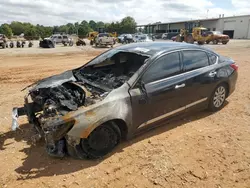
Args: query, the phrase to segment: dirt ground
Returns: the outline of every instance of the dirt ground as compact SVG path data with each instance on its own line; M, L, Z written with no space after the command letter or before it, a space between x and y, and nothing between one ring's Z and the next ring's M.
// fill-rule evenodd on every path
M90 161L86 160L75 160L68 157L61 160L52 158L48 156L42 143L32 145L30 139L32 132L25 117L20 118L21 129L16 132L10 132L12 107L22 105L25 92L19 91L29 84L42 78L82 65L106 49L89 49L79 48L61 47L64 49L55 48L53 53L48 53L46 48L42 54L42 49L20 49L12 53L0 49L0 161L0 187L82 187L184 187L206 187L211 188L250 187L250 65L250 41L233 40L227 45L206 45L222 55L232 57L239 66L239 76L236 91L227 99L227 103L221 111L213 114L205 111L194 114L153 130L123 143L115 149L115 151L103 159Z

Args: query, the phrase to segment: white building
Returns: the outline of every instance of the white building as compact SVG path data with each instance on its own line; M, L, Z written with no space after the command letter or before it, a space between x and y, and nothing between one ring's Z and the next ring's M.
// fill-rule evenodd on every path
M230 38L241 39L250 39L250 15L235 16L229 17L225 17L222 15L220 15L219 18L215 18L196 20L191 20L179 22L163 23L158 23L146 25L140 25L136 27L144 27L147 33L167 33L171 34L171 33L175 34L180 32L180 29L187 28L185 27L189 24L194 24L200 25L207 28L212 31L221 31L221 32L230 36Z

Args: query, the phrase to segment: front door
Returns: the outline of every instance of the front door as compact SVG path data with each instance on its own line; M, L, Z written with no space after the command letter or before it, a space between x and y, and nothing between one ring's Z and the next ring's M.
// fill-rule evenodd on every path
M151 124L172 116L184 111L186 103L185 94L185 76L181 75L182 69L182 65L180 59L180 52L172 52L164 55L159 58L149 66L138 82L134 88L130 90L131 99L132 103L132 113L133 125L135 130L150 126Z

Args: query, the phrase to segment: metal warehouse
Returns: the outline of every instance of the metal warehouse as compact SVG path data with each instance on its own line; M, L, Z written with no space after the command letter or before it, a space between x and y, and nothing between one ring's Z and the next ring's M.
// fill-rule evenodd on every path
M191 20L178 22L164 23L157 22L157 23L145 25L138 25L137 28L138 28L144 27L145 32L148 33L167 33L175 35L173 34L179 33L181 29L185 28L186 24L192 23L205 27L209 30L214 31L220 31L224 34L228 34L230 38L241 39L250 39L250 15L235 16L229 17L224 17L224 15L220 15L218 18L214 18L195 20Z

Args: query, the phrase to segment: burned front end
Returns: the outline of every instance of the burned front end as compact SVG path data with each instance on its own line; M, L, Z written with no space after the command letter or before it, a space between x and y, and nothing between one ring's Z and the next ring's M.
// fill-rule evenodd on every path
M108 116L109 110L107 106L114 110L114 105L120 103L105 102L109 105L97 105L119 88L126 83L129 79L142 65L148 57L132 53L122 53L112 53L111 57L107 56L95 59L93 62L86 66L44 79L29 87L31 88L26 96L25 95L24 107L18 108L14 108L12 115L13 119L12 128L14 130L18 127L17 118L22 115L27 115L29 123L35 127L36 133L31 139L35 142L43 137L45 139L47 152L52 156L63 157L67 151L66 149L67 135L70 130L77 126L77 131L81 130L81 126L88 130L88 135L92 129L87 128L94 124L97 126L98 118L105 119L104 116ZM95 105L96 114L94 118L86 115L87 114L86 109ZM124 93L128 95L128 90ZM111 110L110 113L115 114ZM79 139L82 139L79 134Z

